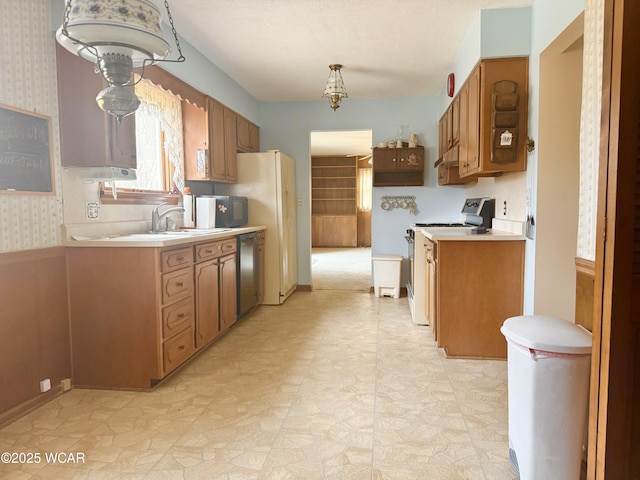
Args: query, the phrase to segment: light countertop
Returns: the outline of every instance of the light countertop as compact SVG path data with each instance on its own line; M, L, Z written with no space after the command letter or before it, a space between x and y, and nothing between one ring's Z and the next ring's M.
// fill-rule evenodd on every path
M416 230L431 240L436 241L523 241L527 239L524 235L502 230L490 229L484 234L471 234L471 227L439 227L433 228L425 227Z
M267 226L262 225L258 226L249 226L237 228L201 230L195 229L185 229L176 231L157 233L135 233L123 235L116 235L96 238L92 238L76 236L70 238L65 241L65 247L148 247L159 248L208 241L222 240L228 238L234 237L241 234L265 230Z

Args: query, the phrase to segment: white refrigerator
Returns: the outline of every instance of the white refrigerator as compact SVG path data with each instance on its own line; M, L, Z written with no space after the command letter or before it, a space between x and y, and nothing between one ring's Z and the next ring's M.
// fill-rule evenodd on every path
M244 196L248 197L248 225L266 225L264 274L265 282L264 304L273 305L282 304L297 286L297 244L296 219L295 163L293 159L276 150L271 150L266 152L252 153L241 153L237 155L238 172L236 184L217 184L216 194Z

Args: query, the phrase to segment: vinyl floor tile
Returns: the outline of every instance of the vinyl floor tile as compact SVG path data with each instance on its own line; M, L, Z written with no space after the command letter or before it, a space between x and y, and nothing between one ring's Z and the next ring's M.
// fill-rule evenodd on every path
M0 464L0 479L211 479L310 480L314 479L367 480L515 480L508 456L506 361L447 359L435 345L429 327L412 324L406 299L377 298L365 291L318 290L311 293L295 293L282 306L263 306L241 320L225 335L149 393L73 389L0 431L0 450L20 452L83 452L87 460L82 464Z

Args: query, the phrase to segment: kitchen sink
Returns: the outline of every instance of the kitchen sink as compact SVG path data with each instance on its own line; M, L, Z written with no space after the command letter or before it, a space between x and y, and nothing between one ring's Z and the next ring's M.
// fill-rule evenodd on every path
M174 230L159 232L154 235L160 234L165 235L179 235L183 236L196 235L204 235L223 232L230 231L232 230L229 228L215 228L211 229L202 229Z
M123 235L116 235L108 237L105 239L116 241L145 241L165 239L170 237L181 238L192 236L208 235L232 230L228 228L213 228L215 229L185 230L175 230L156 232L135 233Z

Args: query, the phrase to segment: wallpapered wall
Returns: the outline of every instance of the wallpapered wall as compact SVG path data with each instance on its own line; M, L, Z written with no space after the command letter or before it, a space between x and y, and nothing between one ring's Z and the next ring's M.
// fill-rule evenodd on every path
M0 8L0 103L51 117L52 149L54 160L53 174L55 189L55 195L44 195L0 193L0 252L5 252L49 247L61 245L62 201L60 175L60 160L55 53L51 24L49 0L1 0Z
M578 233L577 257L595 261L595 237L597 202L599 149L600 143L600 123L603 51L604 0L585 0L584 32L583 75L580 144L580 205Z

